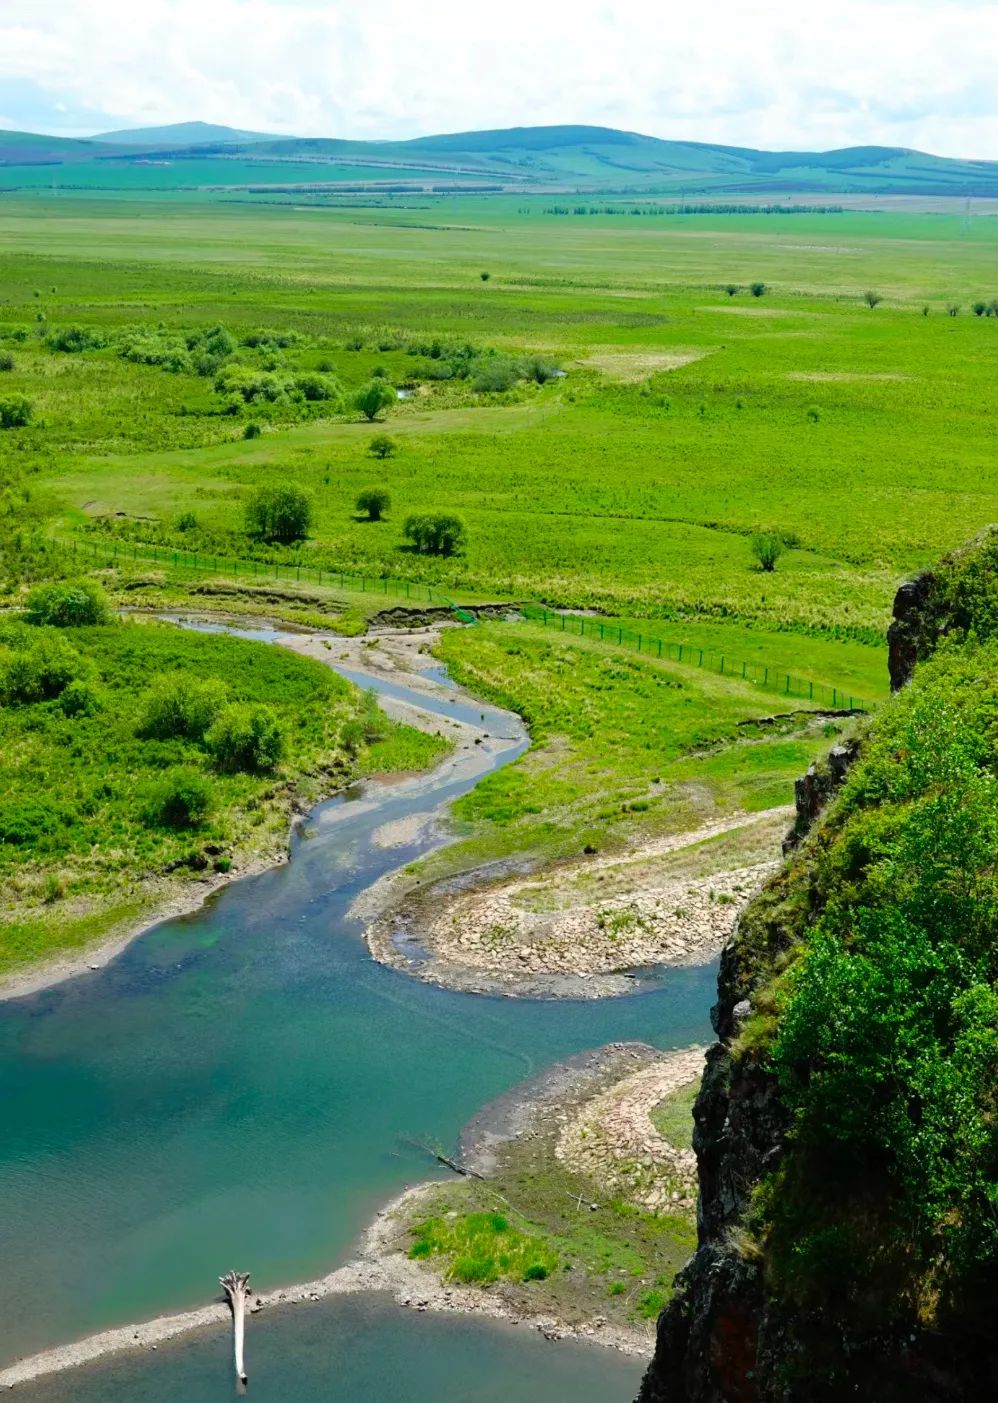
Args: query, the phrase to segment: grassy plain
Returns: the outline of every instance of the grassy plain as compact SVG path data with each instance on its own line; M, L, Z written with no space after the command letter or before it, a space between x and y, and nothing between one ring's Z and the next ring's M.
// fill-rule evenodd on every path
M285 563L413 579L460 598L531 599L627 621L661 637L789 671L875 699L886 690L883 632L896 582L998 517L993 395L998 319L971 314L974 299L990 300L998 221L941 214L647 217L546 215L541 198L409 202L408 207L305 210L205 202L16 196L0 207L0 346L15 362L0 374L0 399L26 395L36 410L29 426L0 432L0 453L28 486L23 509L60 534L78 531L102 542L262 554L243 534L245 498L256 486L292 480L312 493L316 522L305 545L262 552ZM443 651L456 673L528 714L543 748L483 786L459 810L485 848L575 851L584 834L609 842L632 826L784 801L794 777L824 742L819 728L746 741L735 725L773 710L772 699L734 683L553 639L515 624L452 634ZM221 325L240 343L262 327L295 333L290 346L235 354L283 375L334 375L348 397L378 369L411 393L388 416L398 453L380 462L367 453L373 427L334 402L230 404L209 376L124 359L121 344L131 328L163 341ZM433 342L556 360L565 377L485 393L466 380L436 378ZM467 551L450 559L413 555L402 538L404 517L425 510L457 511L468 523ZM119 597L174 604L190 592L191 580L139 565L108 576ZM300 619L340 613L343 628L362 628L369 600L286 601ZM749 541L758 528L781 533L789 545L774 574L756 568ZM359 520L356 493L375 484L390 490L393 506L382 523ZM48 334L78 325L98 344L75 355L52 348ZM861 300L868 287L886 298L874 311ZM234 607L258 607L248 592Z

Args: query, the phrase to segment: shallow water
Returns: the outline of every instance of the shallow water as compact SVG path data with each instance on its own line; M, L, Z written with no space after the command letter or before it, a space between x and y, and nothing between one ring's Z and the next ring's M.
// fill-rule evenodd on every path
M247 1362L253 1403L473 1403L625 1403L634 1396L642 1370L641 1363L597 1347L566 1342L548 1343L538 1333L513 1326L403 1310L382 1297L331 1299L250 1319L247 1332ZM101 1403L123 1399L131 1403L214 1403L235 1395L228 1328L160 1345L156 1352L114 1359L17 1389L17 1397L35 1403Z
M707 1039L714 967L666 971L656 990L617 1000L544 1002L461 995L429 986L372 962L348 909L355 896L379 876L424 852L429 839L388 850L372 844L371 833L388 821L430 812L474 782L432 783L423 778L385 787L370 785L318 808L294 843L292 863L228 887L198 913L155 927L102 970L0 1007L0 1261L0 1363L104 1328L203 1303L215 1295L217 1276L230 1267L250 1268L259 1290L314 1277L345 1261L375 1210L398 1191L435 1171L403 1137L421 1136L450 1145L482 1105L555 1059L614 1040L641 1039L666 1048ZM494 734L508 734L515 718L476 703ZM463 1359L468 1337L449 1325L439 1347ZM122 1397L159 1398L142 1383ZM452 1392L435 1397L491 1398L493 1394ZM439 703L452 715L468 703ZM193 1386L176 1397L201 1398Z

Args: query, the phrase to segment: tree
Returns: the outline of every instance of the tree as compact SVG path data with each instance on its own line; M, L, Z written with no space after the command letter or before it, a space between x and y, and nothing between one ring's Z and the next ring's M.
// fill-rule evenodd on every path
M772 532L760 532L752 536L751 543L751 549L763 572L775 572L776 563L785 550L785 544L780 536Z
M375 421L381 411L386 410L396 402L397 397L394 388L382 378L374 378L357 392L354 398L354 406L371 422Z
M957 317L960 311L960 304L950 303L947 308L947 314L951 317Z
M982 300L977 300L972 305L973 314L979 317L984 316L988 309L988 304Z
M734 284L728 284L725 289L729 297L734 297L740 290L738 286Z
M300 488L293 485L260 488L253 493L246 506L246 522L249 533L267 541L289 544L306 538L312 524L312 506L309 496Z
M767 285L763 282L756 281L750 285L750 290L753 297L760 298L767 292Z
M110 615L104 590L94 580L83 580L48 584L35 588L29 596L26 614L28 621L35 624L71 627L100 625L109 622Z
M33 412L32 403L25 397L17 396L0 401L0 428L7 429L26 426L30 422Z
M874 291L868 290L864 295L864 300L867 306L872 310L883 301L882 296Z
M487 282L491 276L490 272L486 271L482 271L480 274L480 277L483 282Z
M381 460L391 457L397 452L397 444L391 437L385 434L380 434L372 438L369 445L368 451L371 456Z
M381 520L384 513L390 509L390 495L385 488L369 488L361 491L356 500L356 510L367 513L368 520L375 522Z
M211 782L196 770L184 767L178 767L170 771L151 789L146 807L146 820L152 824L181 829L199 827L208 816L213 806L214 796Z
M404 524L403 533L416 552L424 554L450 556L463 549L466 543L466 532L463 522L456 516L443 513L431 513L410 516Z
M8 351L0 351L0 372L9 372L15 370L15 357Z

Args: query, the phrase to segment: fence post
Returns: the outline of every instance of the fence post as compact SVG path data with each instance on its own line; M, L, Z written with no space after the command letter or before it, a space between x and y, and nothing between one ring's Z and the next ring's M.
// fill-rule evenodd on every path
M699 649L699 657L698 666L703 667L703 649Z
M742 670L742 679L744 680L746 677L746 668L747 664L743 661Z
M618 627L618 644L622 644L623 638L623 632L622 627Z
M813 701L814 695L814 684L812 680L809 684L809 699Z
M833 689L833 708L837 707L837 692L834 686Z
M786 694L789 695L790 689L790 676L786 674Z
M720 664L720 673L723 677L724 673L724 655L721 655Z
M662 654L662 640L658 640L658 657L661 658Z
M764 686L768 685L768 666L766 666L764 670L764 679L763 684Z
M642 635L638 634L637 639L637 649L640 653L642 649Z

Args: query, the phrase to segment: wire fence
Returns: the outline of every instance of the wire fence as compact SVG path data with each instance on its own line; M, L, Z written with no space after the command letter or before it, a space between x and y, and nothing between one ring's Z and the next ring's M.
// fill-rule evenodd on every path
M368 577L314 566L228 557L118 540L101 541L75 535L64 543L74 554L110 566L122 561L153 563L209 574L223 574L264 582L268 580L309 583L349 592L432 604L450 611L462 622L475 623L475 615L432 586L390 577ZM671 660L757 685L763 689L782 696L809 701L836 711L866 711L871 703L845 689L803 678L772 665L738 660L728 654L687 643L677 643L593 617L563 613L532 604L515 606L528 620L566 633L633 649L646 656Z
M158 563L174 568L213 574L223 574L264 582L268 580L314 584L353 593L387 596L403 600L429 603L454 611L459 608L447 595L429 585L388 577L369 577L307 565L236 558L116 540L101 541L75 536L64 542L73 554L109 565L124 561Z
M782 696L814 702L833 711L867 711L871 703L844 689L797 676L773 665L737 660L728 654L687 643L677 643L593 617L568 614L533 605L524 605L520 610L529 620L577 637L585 637L619 646L632 648L646 656L665 659L705 669L722 676L745 681Z

